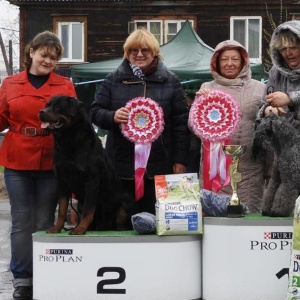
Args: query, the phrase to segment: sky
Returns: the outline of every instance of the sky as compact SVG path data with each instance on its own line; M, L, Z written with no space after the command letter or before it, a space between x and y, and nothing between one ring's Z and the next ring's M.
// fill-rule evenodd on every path
M17 17L19 13L19 9L15 6L10 4L8 1L4 0L0 0L0 30L5 47L9 46L8 45L9 35L12 31L13 30L17 30L13 32L18 36L19 36L18 32L17 32L19 28L18 23L13 22ZM18 61L15 61L15 59L18 60L19 51L18 42L19 41L13 41L13 50L14 66L19 66ZM4 61L2 52L0 49L0 69L4 68ZM8 56L8 52L7 50L7 54Z

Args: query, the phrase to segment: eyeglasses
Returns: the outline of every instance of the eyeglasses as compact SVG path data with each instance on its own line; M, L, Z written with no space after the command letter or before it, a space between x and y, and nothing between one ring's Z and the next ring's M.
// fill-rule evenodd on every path
M134 55L135 56L139 54L140 51L142 55L148 55L150 52L151 51L147 48L143 48L141 49L130 49L130 54Z
M299 46L295 46L291 47L287 47L277 50L282 54L286 54L287 52L287 50L292 51L296 51L294 50L299 49Z

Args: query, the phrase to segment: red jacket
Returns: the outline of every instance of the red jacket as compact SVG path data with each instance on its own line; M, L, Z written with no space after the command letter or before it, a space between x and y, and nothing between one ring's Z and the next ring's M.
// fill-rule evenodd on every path
M41 128L41 122L38 117L39 111L44 108L46 104L52 96L63 94L76 97L76 93L72 82L67 78L58 75L53 72L50 73L50 77L44 85L38 89L34 88L28 80L27 71L5 78L0 89L0 132L6 129L9 129L5 136L0 149L0 165L9 168L17 170L53 170L53 139L52 135L42 136L39 135L29 136L34 134L34 130Z

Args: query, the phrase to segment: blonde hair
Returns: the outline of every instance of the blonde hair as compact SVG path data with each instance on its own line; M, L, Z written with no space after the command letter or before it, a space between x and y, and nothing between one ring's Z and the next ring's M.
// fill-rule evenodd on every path
M300 40L298 36L293 32L291 30L287 29L288 30L282 30L273 36L273 37L270 44L270 48L276 50L280 50L284 48L291 47L300 46Z
M131 49L134 49L145 48L149 49L151 53L154 57L158 57L162 60L162 57L160 53L160 49L158 41L152 33L148 31L144 28L139 28L132 32L128 37L125 42L123 46L124 54L124 58L129 59L129 57Z

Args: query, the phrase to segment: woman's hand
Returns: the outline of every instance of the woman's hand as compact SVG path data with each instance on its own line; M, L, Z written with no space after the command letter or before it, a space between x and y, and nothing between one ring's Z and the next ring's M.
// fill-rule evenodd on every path
M278 92L271 93L267 95L266 96L266 102L270 104L273 107L280 107L285 106L293 104L292 103L290 99L287 94L283 93L284 92L276 91Z
M198 92L196 92L196 95L201 95L210 93L210 89L204 88L201 89L200 88Z
M127 108L123 107L119 109L115 112L114 118L114 122L117 124L126 123L128 122L129 114L129 110Z

